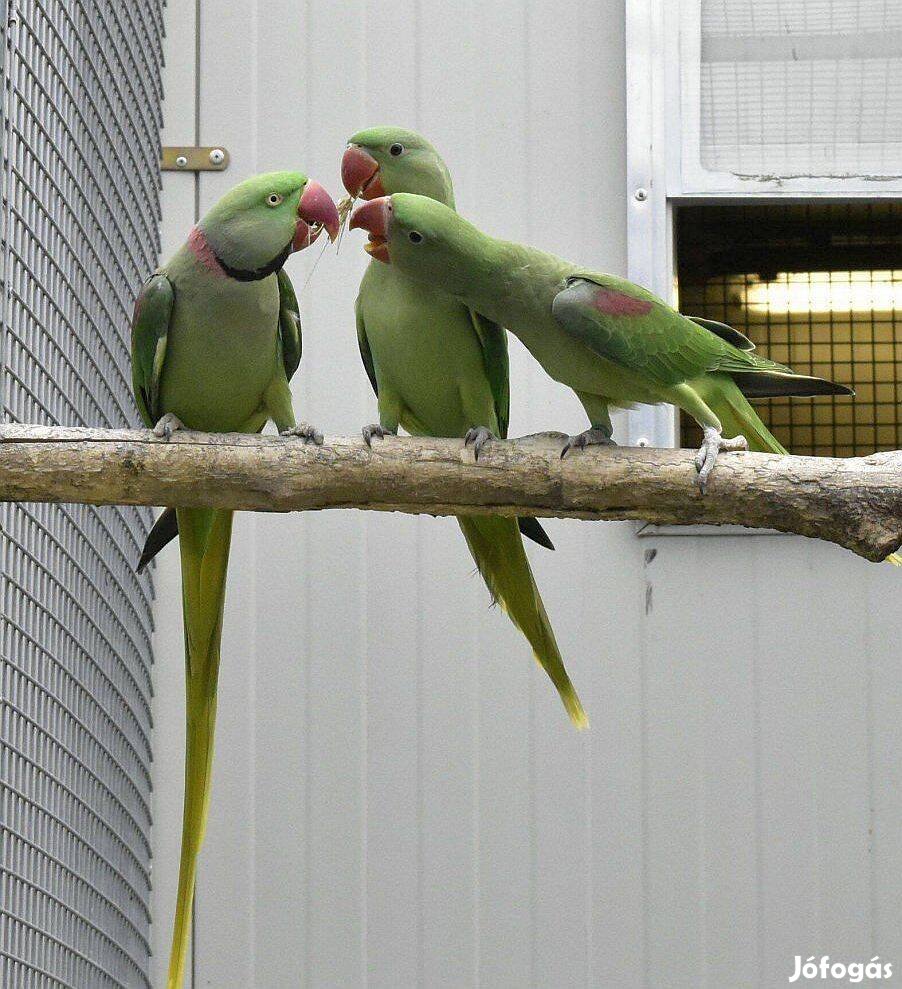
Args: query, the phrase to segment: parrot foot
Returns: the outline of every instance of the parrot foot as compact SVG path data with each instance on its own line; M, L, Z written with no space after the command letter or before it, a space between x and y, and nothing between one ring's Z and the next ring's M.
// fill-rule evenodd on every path
M302 422L288 429L280 431L279 435L283 437L298 437L303 439L305 443L313 442L316 445L323 445L323 434L313 426L305 422Z
M383 439L387 436L397 436L397 429L392 429L384 427L379 424L370 424L363 427L361 431L364 441L369 448L372 444L371 441L374 436Z
M564 446L561 451L560 458L563 459L571 449L583 449L589 445L612 446L617 445L611 437L610 431L600 427L593 427L577 435L568 437Z
M185 425L177 416L172 413L165 413L159 420L153 428L153 432L156 437L164 439L168 441L175 432L186 429Z
M464 438L464 446L466 448L473 444L474 459L478 461L480 452L487 443L498 438L488 427L480 426L474 426L469 429Z
M715 465L719 451L741 451L748 450L748 443L745 437L741 435L728 439L723 438L721 431L712 427L705 427L703 442L696 455L695 462L698 473L698 485L702 494L706 492L708 479Z

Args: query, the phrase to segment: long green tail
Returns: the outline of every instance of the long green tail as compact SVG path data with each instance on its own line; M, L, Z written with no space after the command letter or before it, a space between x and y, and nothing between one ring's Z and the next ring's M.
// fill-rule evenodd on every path
M180 538L186 659L186 746L182 841L177 901L168 978L168 989L181 989L191 930L191 919L198 857L203 840L210 797L211 776L224 596L233 512L205 509L179 509L177 514Z
M580 729L588 727L588 719L567 672L526 555L516 519L493 516L465 516L458 520L476 564L491 593L532 646L536 659L555 685L571 721Z

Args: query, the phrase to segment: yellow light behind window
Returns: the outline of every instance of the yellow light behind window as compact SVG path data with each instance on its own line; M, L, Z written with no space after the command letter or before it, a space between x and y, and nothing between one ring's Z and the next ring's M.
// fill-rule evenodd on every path
M779 273L774 280L748 284L745 304L751 312L762 313L858 312L867 313L902 311L902 270L876 270L872 271L846 271L799 273Z

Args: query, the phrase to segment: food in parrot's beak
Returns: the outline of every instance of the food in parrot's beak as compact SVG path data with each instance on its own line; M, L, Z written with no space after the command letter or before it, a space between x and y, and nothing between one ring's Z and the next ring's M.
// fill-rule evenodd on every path
M347 223L357 198L347 194L338 201L337 206L340 223L339 237L337 243L339 248L347 225Z

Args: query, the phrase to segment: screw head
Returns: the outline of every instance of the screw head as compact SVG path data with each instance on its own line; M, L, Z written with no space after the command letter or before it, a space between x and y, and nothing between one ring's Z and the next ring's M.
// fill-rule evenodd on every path
M214 148L209 154L209 160L212 165L221 165L225 159L225 152L219 148Z
M643 202L648 199L648 191L644 188L639 188L635 190L634 196L637 201Z
M188 163L188 158L184 154L176 156L175 163L178 168L185 168Z
M637 442L637 446L641 448L645 448L649 446L650 442L648 438L644 436L638 438Z

